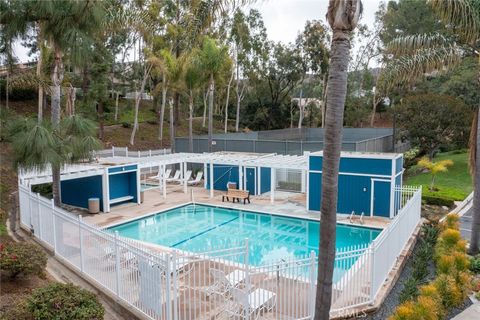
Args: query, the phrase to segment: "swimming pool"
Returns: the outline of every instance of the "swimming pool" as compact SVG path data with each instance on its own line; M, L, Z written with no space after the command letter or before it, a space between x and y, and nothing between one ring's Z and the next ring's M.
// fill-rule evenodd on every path
M192 252L203 252L220 248L227 248L243 242L247 237L249 240L249 264L257 266L278 262L283 259L305 258L313 249L318 256L319 222L310 220L278 216L234 209L201 205L196 204L183 206L126 223L108 228L112 231L118 231L119 235L130 238ZM382 230L337 224L336 247L340 248L368 244L378 236Z

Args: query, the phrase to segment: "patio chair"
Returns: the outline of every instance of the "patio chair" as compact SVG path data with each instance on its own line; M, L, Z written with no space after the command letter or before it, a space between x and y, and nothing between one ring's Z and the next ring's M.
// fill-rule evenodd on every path
M231 289L232 295L232 300L227 306L225 310L228 315L235 318L246 319L258 319L261 313L266 313L272 311L276 303L276 294L271 291L259 288L255 289L253 292L249 292L236 288Z
M195 179L193 180L187 181L187 184L190 185L196 185L200 184L201 181L203 177L203 171L199 171L197 174Z
M209 272L214 279L214 284L207 289L207 294L209 295L214 294L218 294L224 296L228 294L232 289L236 287L241 283L245 281L246 275L245 271L237 269L227 275L226 275L224 271L214 268L210 268Z
M179 179L180 175L180 170L176 170L174 176L170 178L168 178L167 177L166 182L170 182L177 181Z
M177 179L173 179L169 182L179 183L181 183L185 180L189 180L192 174L192 171L191 170L187 170L185 174L184 179L181 179L179 176ZM176 171L179 172L180 174L180 171ZM168 179L167 181L169 181Z
M153 181L158 182L158 180L162 178L161 173L162 172L158 172L158 174L154 176L148 177L147 176L146 181L150 181L149 180ZM168 179L170 177L172 169L167 169L165 172L165 178Z

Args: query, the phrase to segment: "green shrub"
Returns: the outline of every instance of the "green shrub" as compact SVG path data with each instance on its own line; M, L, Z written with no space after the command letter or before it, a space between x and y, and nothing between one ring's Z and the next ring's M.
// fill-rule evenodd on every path
M27 309L35 319L41 320L54 319L98 320L103 319L104 313L104 308L98 301L95 294L76 286L69 284L53 283L44 287L35 290L27 300Z
M125 128L130 128L133 126L128 122L122 122L122 127Z
M470 262L470 270L475 273L478 274L480 274L480 254L473 257L471 257Z
M454 201L456 200L451 199L434 196L431 196L426 194L422 194L422 198L425 203L431 205L441 206L452 207L454 206Z
M8 273L12 279L21 274L23 275L36 274L43 274L47 261L47 256L39 247L30 243L18 242L12 242L5 244L0 244L0 270Z
M37 193L38 193L42 196L51 199L53 198L52 183L44 183L46 184L42 184L34 185L32 187L32 192Z

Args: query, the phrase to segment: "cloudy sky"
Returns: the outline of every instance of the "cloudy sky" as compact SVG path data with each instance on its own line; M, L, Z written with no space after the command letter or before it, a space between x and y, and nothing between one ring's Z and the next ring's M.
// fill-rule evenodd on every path
M280 41L286 43L294 41L297 35L304 27L307 20L319 19L326 23L325 17L329 0L266 0L257 2L253 7L257 8L262 13L269 38L274 41ZM362 17L360 23L365 24L369 26L373 26L374 20L374 15L377 10L381 0L362 0L364 8Z
M267 29L268 37L273 41L286 43L294 41L297 35L304 27L307 20L320 19L325 22L325 17L329 0L259 0L253 7L257 9L261 12ZM381 0L363 0L364 10L362 18L360 22L369 26L373 26L375 13ZM16 54L20 61L24 62L32 59L27 56L27 52L18 42L14 48Z

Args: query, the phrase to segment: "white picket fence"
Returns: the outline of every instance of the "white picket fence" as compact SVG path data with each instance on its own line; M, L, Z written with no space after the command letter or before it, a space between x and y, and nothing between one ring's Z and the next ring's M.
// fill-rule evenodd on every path
M261 312L261 317L279 319L312 319L314 308L318 259L314 252L302 258L286 259L270 265L254 266L249 264L248 240L228 247L194 253L167 248L162 252L147 244L126 238L86 223L65 210L54 206L52 201L31 192L28 187L19 184L20 220L23 228L31 230L36 238L72 267L79 271L83 276L151 319L181 320L206 319L224 319L231 315L237 319L249 319ZM332 303L332 314L346 314L353 307L371 304L411 235L420 220L421 189L417 189L407 200L392 223L368 246L358 245L338 250L336 254ZM244 304L248 299L248 292L264 302L258 310Z

